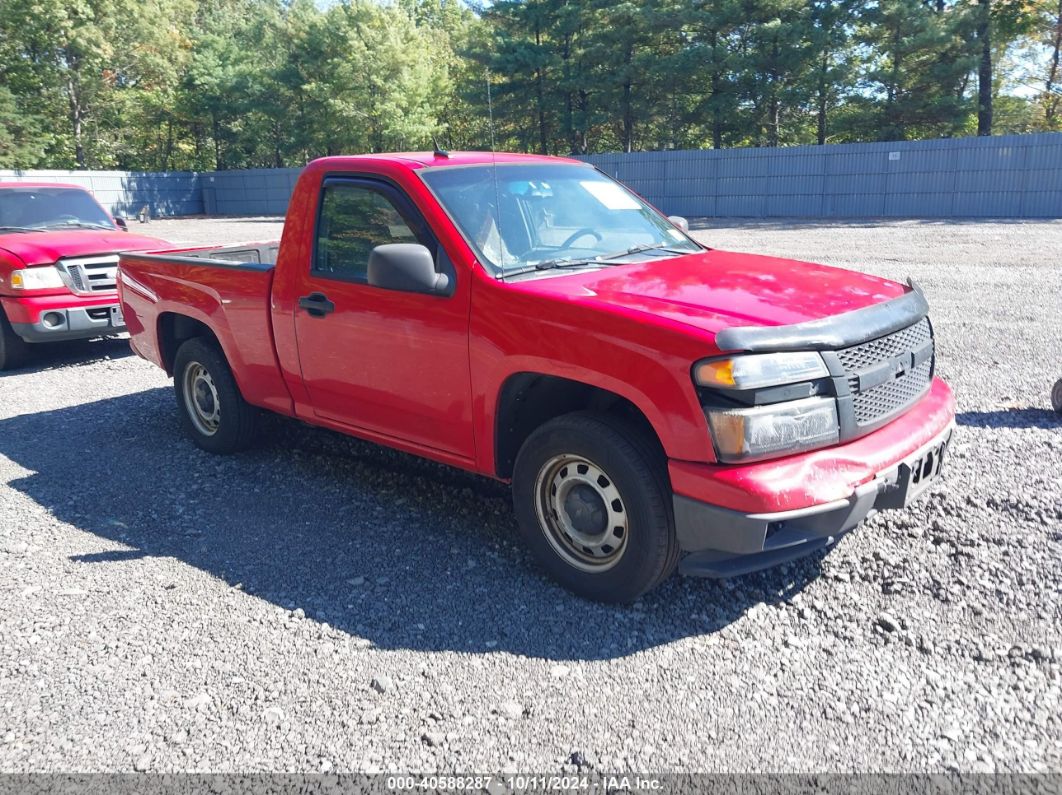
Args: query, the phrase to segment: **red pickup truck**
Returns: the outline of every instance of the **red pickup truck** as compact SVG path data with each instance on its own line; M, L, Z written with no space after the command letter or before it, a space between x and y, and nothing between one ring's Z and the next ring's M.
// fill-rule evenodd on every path
M825 548L877 509L902 508L936 482L954 421L953 393L935 374L934 336L920 289L841 269L706 248L622 185L583 162L545 157L442 152L325 158L310 163L296 183L280 243L121 255L118 287L134 351L172 374L182 423L201 448L223 454L253 443L262 408L512 483L517 524L544 569L566 587L589 598L623 602L637 598L673 573L724 577L762 569Z
M0 371L21 366L31 355L34 343L62 341L111 335L126 330L118 305L115 278L119 250L156 249L167 244L159 239L126 234L121 219L116 220L96 202L89 192L77 186L50 183L0 182Z

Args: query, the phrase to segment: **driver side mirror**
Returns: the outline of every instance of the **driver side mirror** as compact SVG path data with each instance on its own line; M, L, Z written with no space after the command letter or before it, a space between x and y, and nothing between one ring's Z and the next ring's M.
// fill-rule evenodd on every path
M430 294L449 295L451 280L447 275L438 273L431 253L425 246L418 244L399 243L377 245L369 254L367 273L367 280L369 285L383 289Z
M117 227L123 231L128 232L128 225L125 219L121 217L114 217L114 221Z
M689 232L689 222L685 217L675 215L671 216L668 216L668 220L676 227L687 233Z

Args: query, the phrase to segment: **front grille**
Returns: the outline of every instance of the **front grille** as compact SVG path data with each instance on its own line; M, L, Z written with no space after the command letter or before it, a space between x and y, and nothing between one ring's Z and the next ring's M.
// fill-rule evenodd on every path
M934 348L932 330L928 318L923 318L914 324L891 334L834 352L835 359L846 379L850 397L839 399L839 407L843 416L842 424L848 427L848 436L867 432L916 402L927 390L931 382L934 365Z
M900 377L854 395L853 400L854 416L857 426L867 425L887 416L912 403L923 394L931 379L932 361L927 361Z
M103 292L112 292L116 290L116 278L118 259L116 254L83 258L61 259L57 265L69 288L76 294L87 295Z
M851 347L837 351L838 359L846 372L852 374L871 368L886 360L920 349L933 338L928 318L924 318L913 325L892 334ZM849 376L850 389L858 385L858 378L854 375Z

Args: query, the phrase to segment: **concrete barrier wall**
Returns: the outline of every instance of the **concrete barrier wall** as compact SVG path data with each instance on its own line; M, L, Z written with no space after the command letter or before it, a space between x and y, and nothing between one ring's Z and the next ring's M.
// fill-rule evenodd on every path
M592 155L582 158L626 183L666 213L697 217L901 217L934 218L963 217L1062 218L1062 133L1030 135L798 147L676 151ZM188 172L159 173L48 171L17 172L0 171L0 181L13 179L69 182L84 185L117 214L133 215L146 203L155 217L204 213L230 216L283 215L301 168L194 173Z
M1047 218L1062 217L1062 133L844 145L657 152L594 155L583 158L632 187L664 212L695 217L978 217Z
M21 181L76 184L92 191L98 201L116 215L132 217L144 206L148 206L153 217L203 214L203 200L199 174L188 172L151 173L147 172L41 170L25 171L0 171L0 182Z

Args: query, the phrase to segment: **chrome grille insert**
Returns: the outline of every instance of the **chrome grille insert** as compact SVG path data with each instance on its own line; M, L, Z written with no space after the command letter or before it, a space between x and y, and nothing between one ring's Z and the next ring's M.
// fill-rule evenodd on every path
M77 295L91 295L103 292L114 292L116 288L116 279L118 260L118 254L109 254L90 257L61 259L56 265L69 289Z

